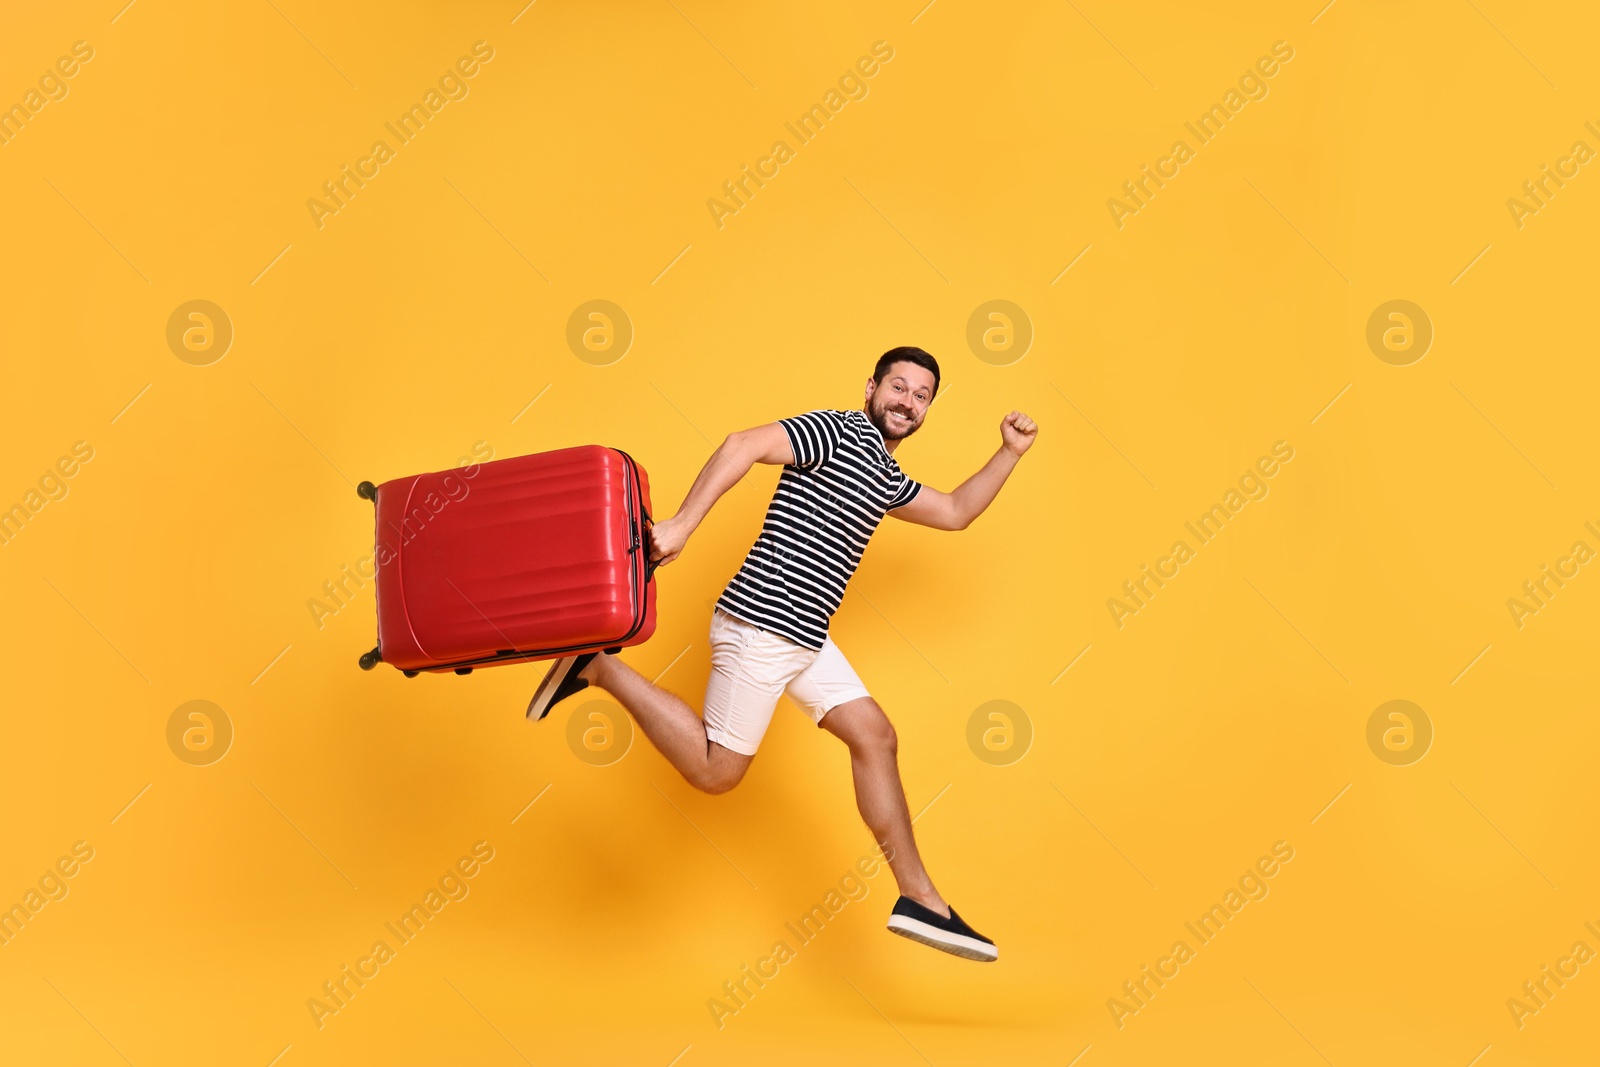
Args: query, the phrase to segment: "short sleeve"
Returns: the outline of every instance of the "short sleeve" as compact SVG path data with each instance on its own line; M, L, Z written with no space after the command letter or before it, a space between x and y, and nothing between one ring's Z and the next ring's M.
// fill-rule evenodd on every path
M901 485L889 504L887 510L891 510L908 504L916 498L922 488L922 483L907 476L902 475L903 480Z
M778 420L788 436L794 457L794 466L803 469L813 469L828 459L833 453L840 439L842 431L841 413L833 410L821 409Z

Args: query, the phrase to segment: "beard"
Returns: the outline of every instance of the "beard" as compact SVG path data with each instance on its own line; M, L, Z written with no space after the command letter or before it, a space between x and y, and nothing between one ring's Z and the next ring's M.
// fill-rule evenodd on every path
M867 412L871 421L886 441L904 439L914 433L922 424L921 420L906 423L904 429L898 431L892 427L889 420L889 412L896 409L909 416L913 415L911 409L895 401L886 400L881 403L869 403Z

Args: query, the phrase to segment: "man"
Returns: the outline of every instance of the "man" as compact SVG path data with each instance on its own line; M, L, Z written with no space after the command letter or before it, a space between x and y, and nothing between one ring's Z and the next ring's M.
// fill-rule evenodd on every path
M702 718L677 696L650 683L614 656L591 653L556 660L529 704L528 718L541 719L554 704L594 684L625 706L657 749L696 787L714 795L732 789L747 771L783 693L849 747L859 811L883 850L901 893L887 925L890 930L955 955L988 962L998 958L994 943L965 924L937 892L920 859L898 770L895 728L828 635L828 624L874 530L885 514L941 530L962 530L987 508L1038 432L1033 420L1014 410L1001 421L1002 446L983 468L948 495L905 476L892 453L921 426L939 385L939 364L921 348L900 347L883 354L866 384L862 410L814 410L730 435L702 469L678 513L653 525L650 557L664 565L676 559L713 504L759 462L784 465L758 539L719 599L710 624L711 665Z

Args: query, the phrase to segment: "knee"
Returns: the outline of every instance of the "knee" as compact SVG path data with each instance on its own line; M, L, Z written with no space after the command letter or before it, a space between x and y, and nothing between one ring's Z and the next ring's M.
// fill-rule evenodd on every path
M865 717L852 739L851 747L860 753L882 756L896 756L898 748L898 739L896 730L880 706L873 702L871 706L871 714Z
M703 774L690 782L699 790L709 795L721 795L731 791L738 783L738 779L730 776L722 775Z
M716 767L712 766L698 771L689 778L690 784L699 790L710 795L720 795L731 791L741 781L744 774L744 767Z
M884 716L880 727L873 733L873 743L881 753L892 757L897 755L898 749L898 735L892 724Z

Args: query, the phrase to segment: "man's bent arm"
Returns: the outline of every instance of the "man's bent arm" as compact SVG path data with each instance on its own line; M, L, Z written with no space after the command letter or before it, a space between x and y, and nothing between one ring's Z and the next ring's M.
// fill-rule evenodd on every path
M961 484L951 495L955 499L954 511L961 521L962 529L967 526L989 507L1021 458L1018 454L1002 445L980 470Z
M963 530L991 504L1021 457L1003 445L979 471L970 477L951 493L945 493L925 484L912 501L887 513L900 519L942 530Z
M790 464L794 459L792 447L782 426L775 422L731 434L713 453L697 477L678 512L670 518L655 524L652 530L655 552L651 556L661 563L671 562L681 551L690 534L695 530L716 502L748 473L755 463Z
M1037 424L1021 412L1013 411L1002 420L1001 429L1003 444L983 467L951 493L945 493L924 484L911 502L887 513L898 518L942 530L963 530L991 504L1021 457L1031 446L1037 434Z
M793 462L792 449L781 426L771 424L730 434L712 454L696 479L675 517L682 518L688 532L697 527L717 501L749 472L756 462L788 464Z

